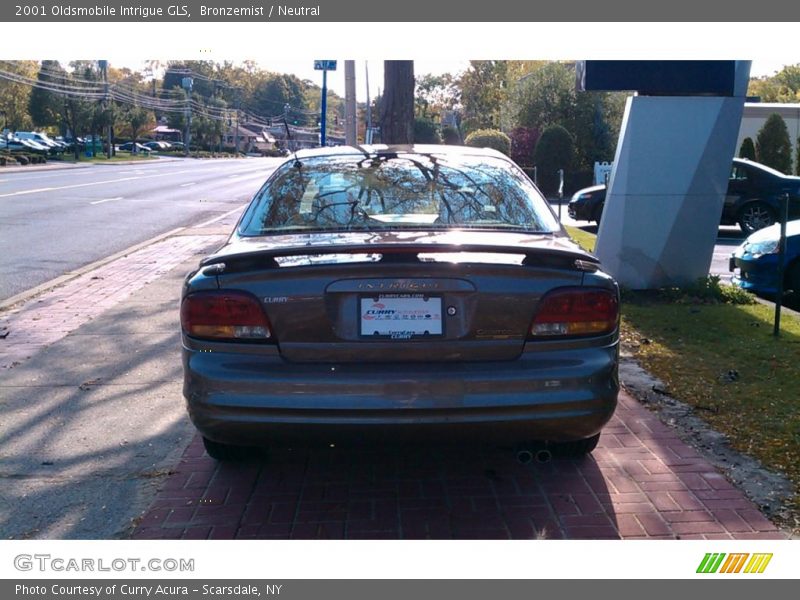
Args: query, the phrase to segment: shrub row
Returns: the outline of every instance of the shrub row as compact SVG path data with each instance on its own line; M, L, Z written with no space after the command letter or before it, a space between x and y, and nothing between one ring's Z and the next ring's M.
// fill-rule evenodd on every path
M4 153L0 155L0 166L15 165L42 164L47 162L46 156L34 154L16 153L12 154Z

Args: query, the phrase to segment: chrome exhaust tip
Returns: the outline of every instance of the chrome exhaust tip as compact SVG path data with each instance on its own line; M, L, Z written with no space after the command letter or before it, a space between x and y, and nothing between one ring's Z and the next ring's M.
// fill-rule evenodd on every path
M517 461L521 464L528 464L532 462L533 458L533 454L528 450L521 450L517 452Z

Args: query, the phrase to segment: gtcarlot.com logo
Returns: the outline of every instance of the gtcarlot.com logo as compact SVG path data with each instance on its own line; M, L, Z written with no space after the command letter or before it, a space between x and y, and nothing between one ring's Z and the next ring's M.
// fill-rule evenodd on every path
M704 557L697 568L696 572L706 574L712 573L723 574L736 574L740 573L759 574L764 572L773 555L772 553L756 553L752 554L746 553L706 553Z
M143 559L130 557L124 558L70 558L54 557L49 554L21 554L14 557L14 568L19 571L59 572L135 572L139 571L166 572L193 572L195 568L194 559L157 558Z

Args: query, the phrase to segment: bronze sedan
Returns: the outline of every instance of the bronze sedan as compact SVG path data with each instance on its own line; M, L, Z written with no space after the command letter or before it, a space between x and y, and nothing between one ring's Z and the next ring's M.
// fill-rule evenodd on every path
M544 198L522 171L505 156L492 150L442 146L386 147L386 146L324 148L294 154L272 174L249 205L226 244L185 279L181 309L185 398L192 421L204 437L207 453L217 459L238 458L246 447L289 441L423 438L481 440L541 448L572 457L591 452L615 408L618 390L619 293L615 281L601 270L597 259L570 242Z

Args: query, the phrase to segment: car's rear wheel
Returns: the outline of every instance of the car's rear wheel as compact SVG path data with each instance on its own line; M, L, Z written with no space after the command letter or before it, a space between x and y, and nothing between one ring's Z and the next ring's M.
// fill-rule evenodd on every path
M253 449L249 447L226 444L214 441L203 436L203 444L208 455L212 458L218 461L227 461L232 462L237 461L241 461L249 457L253 454Z
M748 204L741 209L739 217L739 223L742 230L745 234L749 235L759 230L772 225L776 222L776 217L772 208L767 204L761 201L757 201Z
M557 443L549 446L554 457L561 458L580 458L592 452L596 447L599 441L600 435L599 433L594 436L585 439L568 442Z

